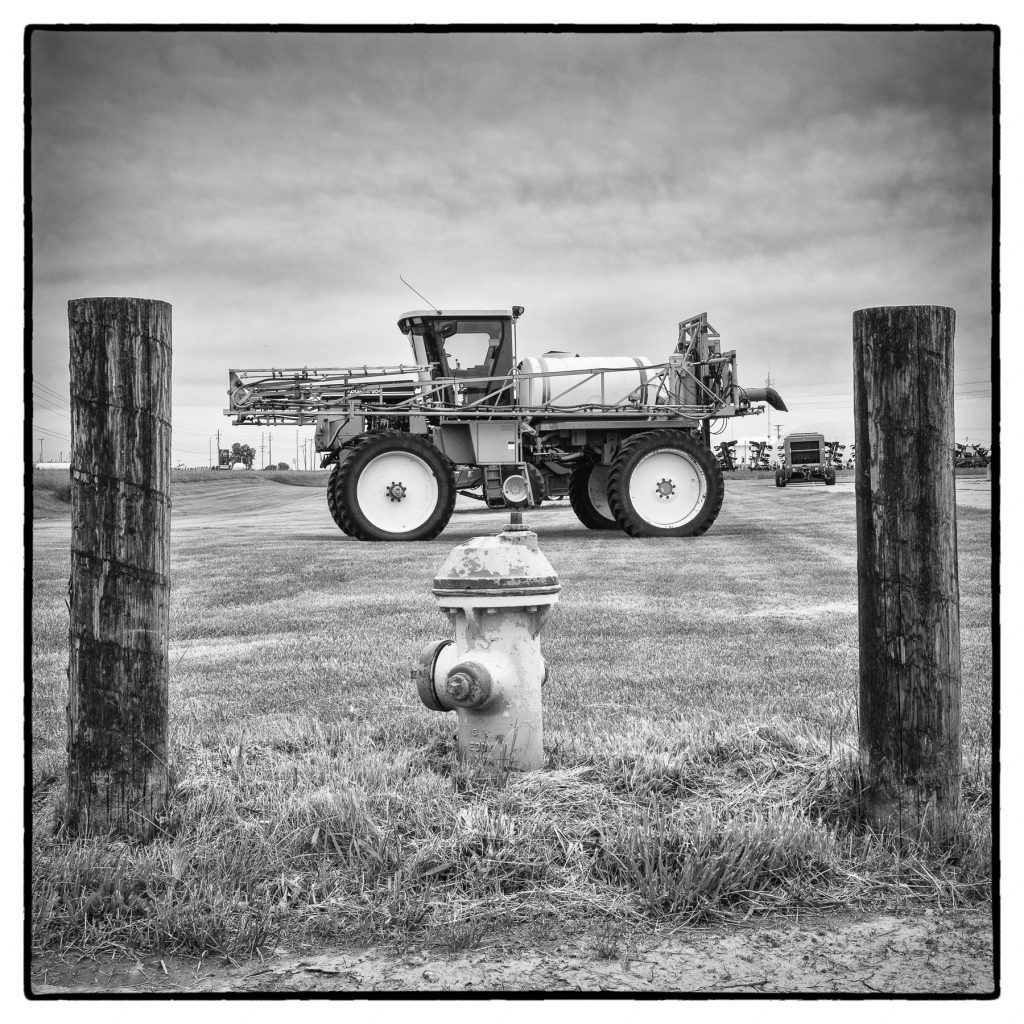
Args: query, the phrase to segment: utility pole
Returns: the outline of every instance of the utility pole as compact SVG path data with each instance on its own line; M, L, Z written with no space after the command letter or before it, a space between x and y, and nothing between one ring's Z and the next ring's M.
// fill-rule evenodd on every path
M954 309L938 306L896 306L861 309L853 314L859 617L860 743L864 807L868 821L875 829L941 841L957 831L961 765L961 665L954 470L947 443L954 434L953 369Z
M39 441L40 447L39 460L40 464L43 460L43 439L41 437Z
M170 790L168 762L168 645L170 596L171 306L164 301L130 298L84 298L69 301L71 392L71 573L69 589L69 694L67 708L67 776L63 820L71 835L103 835L110 832L148 839L165 809Z
M296 449L295 468L298 472L299 458L299 432L297 428L296 433Z
M265 440L265 436L263 432L261 432L260 459L260 468L262 469L265 465L264 456Z
M268 463L273 467L272 444L272 433L268 432Z
M219 469L221 465L221 457L220 453L221 451L220 432L219 428L216 435L217 440L218 456L218 464L217 468Z
M772 427L771 416L772 408L770 404L767 407L767 421L768 425L767 434L768 439L770 440ZM766 388L771 388L774 382L771 376L770 367L765 382Z

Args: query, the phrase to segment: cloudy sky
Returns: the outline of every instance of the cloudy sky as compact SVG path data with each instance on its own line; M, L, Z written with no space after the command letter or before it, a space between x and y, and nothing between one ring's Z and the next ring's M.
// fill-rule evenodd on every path
M703 311L738 355L740 382L754 387L770 376L792 411L771 421L783 431L818 430L847 443L853 439L851 313L862 306L939 303L956 308L956 438L991 442L992 36L982 32L789 32L468 34L35 32L30 40L34 451L51 460L69 448L67 299L96 294L165 299L173 305L174 463L207 465L213 435L260 446L261 428L235 428L224 415L228 367L331 366L409 359L396 318L424 304L399 281L400 274L442 308L527 307L518 332L521 355L565 347L582 354L668 357L681 319ZM725 437L767 436L765 416L734 423ZM274 429L275 461L295 452L295 429Z

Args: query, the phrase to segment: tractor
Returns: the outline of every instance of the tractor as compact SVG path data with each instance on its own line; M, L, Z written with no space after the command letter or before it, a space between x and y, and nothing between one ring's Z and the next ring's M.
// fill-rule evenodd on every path
M830 487L836 483L836 471L834 466L830 464L830 457L824 435L817 433L794 433L785 437L783 443L784 452L782 466L776 471L775 482L777 487L783 487L792 482L822 480Z
M412 347L412 364L324 369L230 369L227 414L236 425L315 424L315 445L330 473L326 501L335 524L345 533L364 542L432 540L448 524L458 493L477 499L490 508L535 506L547 498L567 497L580 522L592 530L619 530L635 537L701 536L715 521L725 495L722 470L709 445L712 419L761 413L764 401L783 412L787 408L774 388L743 388L738 384L735 351L722 351L720 337L703 313L680 322L676 346L660 364L640 356L583 357L561 350L518 359L516 329L524 307L507 310L417 310L401 315L397 325Z

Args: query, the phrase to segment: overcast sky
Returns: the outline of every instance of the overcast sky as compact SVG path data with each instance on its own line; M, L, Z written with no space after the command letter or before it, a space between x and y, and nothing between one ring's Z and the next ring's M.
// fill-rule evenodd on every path
M442 308L527 308L518 330L520 355L565 347L581 354L668 357L681 319L703 311L737 355L741 384L760 386L769 373L792 411L771 421L788 431L819 430L846 443L853 439L851 313L868 305L935 303L956 308L956 437L991 442L992 36L981 32L788 32L751 33L443 34L105 33L38 31L31 38L31 139L34 439L48 460L69 449L67 299L95 295L157 297L173 304L173 462L206 466L213 434L259 447L262 428L234 428L224 415L228 367L328 366L409 360L397 316L424 304L399 282L399 273ZM725 437L767 436L765 416L736 422ZM276 428L274 459L294 457L295 429Z

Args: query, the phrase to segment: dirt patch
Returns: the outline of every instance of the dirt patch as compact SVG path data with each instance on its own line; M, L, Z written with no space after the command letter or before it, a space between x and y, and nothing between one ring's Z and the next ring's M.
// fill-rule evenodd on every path
M994 994L991 916L982 912L942 913L929 911L920 916L847 916L717 929L687 929L649 933L643 937L609 934L569 937L538 945L525 945L509 940L451 954L425 949L399 952L377 948L320 951L299 955L282 949L265 961L232 965L210 960L149 959L145 961L41 960L32 965L32 993L43 996L90 993L205 993L244 992L319 993L400 992L457 993L522 991L543 992L775 993Z
M956 499L958 505L975 508L992 509L992 481L980 478L972 478L962 479L958 477L956 481Z

